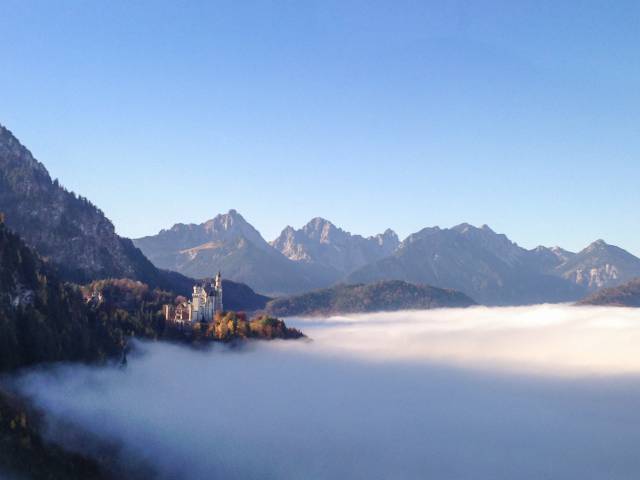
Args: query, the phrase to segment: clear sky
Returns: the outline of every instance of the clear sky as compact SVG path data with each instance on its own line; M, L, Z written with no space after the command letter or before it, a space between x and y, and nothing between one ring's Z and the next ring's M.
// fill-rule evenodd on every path
M0 25L0 122L13 131L64 185L91 199L113 220L120 234L133 237L154 233L177 222L200 222L234 207L270 240L287 224L299 227L315 216L323 216L351 232L370 235L392 226L402 237L425 226L450 226L464 221L479 225L486 223L525 247L556 244L575 250L600 237L640 255L640 1L344 1L69 1L1 0Z

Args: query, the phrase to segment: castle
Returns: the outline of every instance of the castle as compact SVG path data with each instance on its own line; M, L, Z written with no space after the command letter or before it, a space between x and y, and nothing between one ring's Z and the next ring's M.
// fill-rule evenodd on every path
M207 323L212 322L216 314L223 312L222 293L222 283L221 274L219 271L213 282L209 281L205 281L200 285L193 285L192 300L182 302L175 305L164 305L164 315L167 322L182 324Z

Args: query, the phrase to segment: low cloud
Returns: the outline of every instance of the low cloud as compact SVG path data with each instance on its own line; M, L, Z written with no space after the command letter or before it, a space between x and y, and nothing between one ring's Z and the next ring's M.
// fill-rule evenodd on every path
M451 309L360 315L322 319L300 319L293 322L315 339L316 347L308 350L324 354L328 352L374 361L405 360L428 361L457 366L561 375L630 373L640 373L640 357L637 353L640 342L640 309L589 307L577 307L561 305L538 305L529 307Z
M291 319L314 339L309 342L265 342L234 350L218 346L204 352L166 344L139 344L140 355L133 357L127 370L70 366L29 373L18 380L19 388L47 412L55 438L57 422L72 422L106 440L121 442L130 459L155 465L159 478L292 479L452 479L637 478L640 467L637 446L640 441L640 353L640 310L538 306L523 308L486 308L377 314L313 320Z

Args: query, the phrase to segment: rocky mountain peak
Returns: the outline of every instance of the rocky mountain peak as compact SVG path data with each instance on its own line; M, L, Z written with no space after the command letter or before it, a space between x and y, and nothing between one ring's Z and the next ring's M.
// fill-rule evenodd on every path
M484 232L490 234L496 234L495 231L490 228L487 224L483 224L480 228L466 222L456 225L450 229L460 233L475 232Z
M172 232L176 233L181 232L193 230L198 226L194 224L190 224L179 223L175 224L170 228L168 229L162 229L160 233Z
M294 234L295 234L296 231L292 226L288 225L282 230L281 235L290 236Z
M592 251L602 249L606 249L604 248L610 247L610 245L602 239L598 239L590 244L585 250L588 251Z
M12 132L0 124L0 162L14 161L19 162L23 166L27 167L50 180L49 174L44 165L35 159L30 151L14 136Z
M466 233L472 230L478 230L477 227L465 222L462 223L457 225L451 228L451 229L460 233Z
M329 243L337 236L343 236L347 233L338 228L331 222L321 217L315 217L301 229L308 238L320 241L322 243Z
M232 209L224 214L219 214L212 219L205 222L203 225L207 231L231 231L235 229L242 229L250 225L248 223L236 210Z
M366 238L359 235L354 235L336 226L328 220L321 217L315 217L300 229L295 231L292 227L285 228L277 239L271 242L272 246L288 258L292 260L318 264L340 273L346 273L367 263L389 255L400 244L397 235L392 230L388 229L382 234Z
M600 238L578 253L570 256L558 269L559 273L565 278L585 287L592 291L599 288L616 286L635 277L640 276L640 260L622 248L609 244Z
M240 213L233 209L225 213L216 215L215 217L199 225L193 224L179 228L177 238L172 238L172 244L177 248L192 248L210 242L225 243L229 242L234 243L245 241L263 250L267 250L271 248L258 231L248 222L244 218ZM154 238L152 237L145 237L145 239L139 239L135 241L144 251L147 247L147 238ZM162 232L158 235L162 237Z
M567 261L576 255L576 253L562 248L558 246L555 246L548 249L563 263Z
M398 235L392 229L388 228L382 233L369 238L373 240L384 250L386 255L389 255L399 247L400 241Z

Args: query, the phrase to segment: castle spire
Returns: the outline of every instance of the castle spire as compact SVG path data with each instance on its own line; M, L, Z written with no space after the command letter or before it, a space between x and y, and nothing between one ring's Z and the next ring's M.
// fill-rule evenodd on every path
M223 312L222 293L222 281L221 272L219 271L216 276L215 281L215 304L214 309L217 314L217 312L221 313Z

